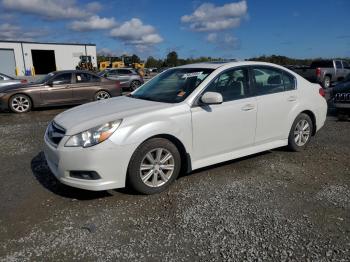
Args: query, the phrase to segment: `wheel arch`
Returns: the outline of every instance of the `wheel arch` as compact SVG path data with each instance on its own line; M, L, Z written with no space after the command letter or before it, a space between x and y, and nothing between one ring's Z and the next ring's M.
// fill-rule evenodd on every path
M179 151L181 159L181 169L180 174L183 173L188 173L192 171L191 157L189 153L187 151L184 145L181 140L176 137L175 136L170 134L163 133L161 134L154 135L148 138L141 143L142 144L151 139L158 138L162 138L167 140L173 143Z
M23 92L17 92L13 94L9 97L8 102L8 108L10 108L10 102L11 98L15 96L16 95L23 95L29 98L32 106L31 108L33 108L37 105L34 103L34 99L28 94Z
M316 118L315 114L310 110L305 110L301 112L300 113L299 115L303 113L307 115L311 118L313 127L312 134L313 137L316 133L317 128L316 124L317 126Z

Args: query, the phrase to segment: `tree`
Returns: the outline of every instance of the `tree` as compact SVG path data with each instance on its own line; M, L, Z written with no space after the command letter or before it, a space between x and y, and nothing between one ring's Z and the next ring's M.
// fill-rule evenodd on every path
M140 63L141 60L140 57L139 57L135 54L134 53L131 57L131 63Z
M171 51L173 52L168 53L166 60L166 62L167 66L173 67L178 65L178 55L175 51Z
M149 57L148 57L146 62L145 67L150 68L156 67L157 69L160 65L159 66L159 61L153 57L151 56Z

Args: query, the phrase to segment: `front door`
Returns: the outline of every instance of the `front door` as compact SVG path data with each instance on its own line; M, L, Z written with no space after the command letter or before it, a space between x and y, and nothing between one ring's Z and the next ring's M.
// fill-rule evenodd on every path
M249 76L247 68L231 69L220 74L206 89L203 94L208 91L221 93L223 97L223 104L204 106L195 106L191 109L192 113L193 143L193 161L196 168L210 164L219 162L233 151L252 146L254 142L256 122L257 107L255 98L250 96Z
M72 84L72 74L70 73L62 73L54 76L46 85L41 92L41 97L43 101L43 104L68 104L72 102L72 92L71 88Z

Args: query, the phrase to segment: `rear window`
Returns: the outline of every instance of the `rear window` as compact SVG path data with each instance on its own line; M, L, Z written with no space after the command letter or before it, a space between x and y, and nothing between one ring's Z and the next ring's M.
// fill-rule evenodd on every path
M332 68L333 66L333 61L331 60L321 60L319 61L315 61L311 63L311 68L319 68L317 67L326 68Z

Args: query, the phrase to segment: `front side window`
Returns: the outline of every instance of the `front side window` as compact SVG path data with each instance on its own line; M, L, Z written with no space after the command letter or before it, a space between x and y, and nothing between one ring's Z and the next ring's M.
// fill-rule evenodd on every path
M130 97L147 100L169 103L178 103L183 101L197 88L199 84L211 74L215 69L199 68L173 68L175 69L170 69L155 77L143 85L130 95Z
M210 84L206 90L206 92L217 92L221 94L224 102L230 101L246 97L249 95L249 75L247 69L233 69L225 72L221 74Z
M253 78L255 81L255 85L257 94L260 95L275 93L281 92L284 91L283 76L282 72L279 69L260 67L262 68L253 68L252 73L253 71Z
M71 84L71 82L72 74L70 73L62 73L64 74L60 74L56 76L52 79L53 84L57 85L62 84Z

